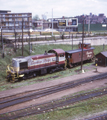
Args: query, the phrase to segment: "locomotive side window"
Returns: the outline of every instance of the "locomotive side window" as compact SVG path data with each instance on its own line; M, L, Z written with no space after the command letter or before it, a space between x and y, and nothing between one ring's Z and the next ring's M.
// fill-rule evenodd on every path
M69 57L67 58L72 58L72 54L67 56Z
M86 48L86 45L83 46Z
M60 57L64 57L64 54L60 54Z
M68 58L70 58L70 55L68 55Z
M23 69L28 69L28 63L27 62L23 62L21 63L20 64L20 70Z

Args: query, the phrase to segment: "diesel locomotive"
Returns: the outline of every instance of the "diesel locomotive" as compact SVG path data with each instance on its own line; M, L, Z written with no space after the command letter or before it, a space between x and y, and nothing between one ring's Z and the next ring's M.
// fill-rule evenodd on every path
M28 56L26 57L21 57L13 58L12 61L12 66L9 66L8 64L6 71L7 76L6 77L8 81L14 82L20 79L25 79L33 77L36 77L38 75L42 75L48 73L53 73L54 71L61 70L65 69L66 67L70 67L70 68L76 65L81 62L82 50L82 46L83 48L83 61L91 60L94 56L94 51L93 53L94 48L89 44L87 43L83 43L85 44L79 44L79 49L72 50L66 51L65 51L61 49L55 49L49 50L47 53L46 50L44 54Z

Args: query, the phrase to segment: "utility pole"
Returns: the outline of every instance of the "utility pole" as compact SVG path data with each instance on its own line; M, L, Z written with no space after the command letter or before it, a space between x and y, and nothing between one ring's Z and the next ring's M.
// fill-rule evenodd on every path
M1 45L3 49L3 47L2 36L2 26L1 28Z
M52 37L53 35L53 7L52 9Z
M29 37L29 56L31 54L30 51L31 53L30 41L30 27L28 25L29 31L28 33ZM28 24L29 22L29 17L28 19Z
M2 48L2 56L4 59L4 47L3 42L2 31L2 26L1 29L1 36Z
M83 49L84 37L84 18L83 21L83 26L82 30L83 28L82 35L82 43L81 48L82 46L81 58L81 69L82 71L83 61Z
M14 28L15 40L15 53L16 51L16 30Z
M23 17L22 19L22 57L23 55Z
M73 32L72 34L72 51L73 49Z

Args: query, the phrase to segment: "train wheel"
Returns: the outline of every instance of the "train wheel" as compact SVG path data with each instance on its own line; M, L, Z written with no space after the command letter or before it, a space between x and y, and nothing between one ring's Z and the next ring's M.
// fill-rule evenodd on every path
M26 78L26 76L23 76L23 80L27 79Z
M50 70L49 74L50 72L50 74L54 72L53 68L52 70Z

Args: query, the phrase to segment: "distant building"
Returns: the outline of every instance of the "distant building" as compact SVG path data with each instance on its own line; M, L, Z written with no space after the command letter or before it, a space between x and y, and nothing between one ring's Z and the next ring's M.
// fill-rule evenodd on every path
M32 23L35 28L41 29L43 25L43 21L41 20L37 20L39 21L32 20Z
M41 27L43 29L47 29L48 28L52 29L52 23L53 25L53 29L55 29L59 31L70 31L68 32L73 31L78 31L78 19L76 18L68 17L64 17L64 16L61 18L52 18L54 19L50 18L46 21L46 20L32 21L32 23L35 27L36 28L40 28ZM61 24L59 26L59 20ZM63 21L65 22L62 22Z
M24 30L28 31L32 26L32 13L11 13L11 11L1 10L0 11L0 28L2 28L3 32L14 32L15 29L17 32L21 32L20 31L22 28L23 26L23 30Z
M105 23L106 19L106 15L105 17L104 14L99 14L98 16L91 13L89 14L91 15L84 15L76 16L77 19L78 17L78 23L82 23L81 24L83 23L83 18L85 22L85 24L89 24L90 21L90 24L94 24L101 23L99 24Z

